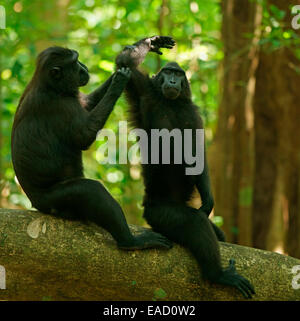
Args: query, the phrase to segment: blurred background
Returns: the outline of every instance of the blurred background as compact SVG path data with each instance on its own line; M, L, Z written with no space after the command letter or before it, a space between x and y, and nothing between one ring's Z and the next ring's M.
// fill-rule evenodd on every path
M40 51L52 45L65 46L79 51L81 61L89 67L92 81L82 90L87 93L99 86L114 70L114 59L123 47L145 37L155 35L168 35L174 37L178 45L171 51L164 50L164 55L160 56L150 53L142 67L152 75L168 61L175 60L185 69L192 88L194 102L198 105L205 124L210 170L215 199L214 221L226 232L228 241L287 254L300 258L300 35L300 19L292 11L292 7L300 4L300 0L204 0L198 1L176 0L111 0L56 0L50 1L24 0L20 1L6 0L0 2L6 12L6 28L0 31L0 208L31 208L30 203L16 181L11 162L10 137L13 118L19 99L35 68L35 59ZM139 165L100 165L97 151L101 142L95 142L89 151L84 153L85 172L88 177L101 180L123 208L129 223L145 225L142 215L143 184ZM118 102L105 127L118 131L118 121L127 119L127 110L124 96Z

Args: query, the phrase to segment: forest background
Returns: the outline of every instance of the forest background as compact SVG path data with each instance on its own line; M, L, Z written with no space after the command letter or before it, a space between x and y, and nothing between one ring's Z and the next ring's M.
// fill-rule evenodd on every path
M52 45L65 46L79 51L81 61L89 67L92 79L82 91L89 92L105 81L114 70L114 59L123 47L145 37L155 35L170 35L176 40L177 46L171 51L164 50L164 56L149 54L142 68L153 75L168 61L177 61L185 70L191 85L194 102L198 105L205 124L210 170L215 198L215 207L212 219L225 231L228 241L287 254L300 258L300 50L300 17L296 5L300 5L300 0L203 0L199 1L169 0L112 0L66 0L44 1L31 0L13 1L0 1L2 25L5 17L6 26L0 32L0 208L31 208L31 204L17 183L11 161L10 137L13 118L19 99L35 68L35 59L40 51ZM103 142L97 141L84 155L85 173L87 177L101 180L121 205L129 222L134 224L145 225L142 215L143 184L140 165L126 164L100 165L101 155L97 151ZM118 132L118 122L127 119L127 106L123 95L115 107L105 127ZM195 205L200 203L195 198Z

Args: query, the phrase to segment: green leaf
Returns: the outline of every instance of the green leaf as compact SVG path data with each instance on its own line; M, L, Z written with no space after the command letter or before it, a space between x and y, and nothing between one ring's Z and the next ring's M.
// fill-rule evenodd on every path
M285 11L279 9L279 8L272 4L270 7L270 9L273 14L278 20L282 20L285 17L286 13Z
M167 295L165 291L161 288L159 288L155 290L154 293L154 298L153 298L154 300L159 299L164 299Z
M221 227L223 225L224 221L222 216L214 216L212 219L213 223L219 227Z
M114 63L106 60L101 60L99 63L99 67L104 70L110 72L112 72L114 69Z
M253 191L252 186L247 186L249 187L245 187L241 189L240 188L239 195L239 205L245 207L250 207L252 203L252 199Z
M232 226L231 229L232 234L237 235L239 234L239 231L238 227Z

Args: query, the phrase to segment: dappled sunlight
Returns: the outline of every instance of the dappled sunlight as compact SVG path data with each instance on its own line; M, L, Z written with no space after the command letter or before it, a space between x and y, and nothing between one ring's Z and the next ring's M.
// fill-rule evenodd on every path
M281 254L287 255L287 253L285 253L283 248L283 244L281 244L283 243L279 244L275 247L272 249L270 249L274 252Z

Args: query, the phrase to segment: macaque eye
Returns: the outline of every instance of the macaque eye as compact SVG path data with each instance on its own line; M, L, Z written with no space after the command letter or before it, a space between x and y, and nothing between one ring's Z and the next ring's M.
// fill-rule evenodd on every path
M177 71L176 70L175 75L179 77L182 76L182 72L181 71Z
M165 74L170 75L171 74L171 70L166 69L164 72Z

